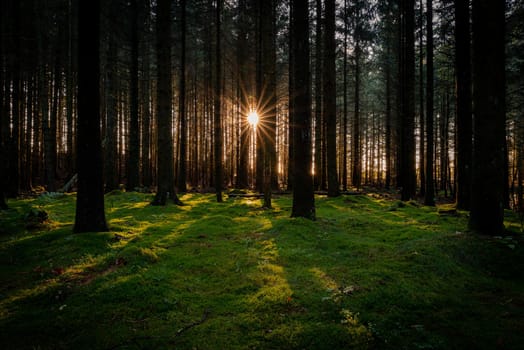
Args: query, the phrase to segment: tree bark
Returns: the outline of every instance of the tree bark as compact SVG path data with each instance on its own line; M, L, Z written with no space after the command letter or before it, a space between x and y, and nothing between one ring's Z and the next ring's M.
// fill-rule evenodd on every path
M415 101L414 94L415 57L414 50L414 0L401 0L401 9L402 13L401 28L401 40L402 44L401 63L402 70L400 79L401 87L401 116L400 163L401 198L404 202L415 197L416 191L415 149L414 128L414 105Z
M326 121L326 125L327 135L326 134L328 165L328 196L333 198L340 195L337 171L337 159L336 128L337 124L336 111L336 64L335 66L336 56L335 27L335 0L325 0L325 17L324 46L324 82L323 86L324 108L324 117Z
M168 199L173 199L175 204L181 204L175 191L174 168L174 153L172 127L173 126L172 105L172 82L171 73L172 69L171 60L171 0L157 0L157 24L156 28L157 40L157 113L156 117L157 137L157 149L156 153L157 161L157 181L158 185L157 192L153 200L152 205L166 205Z
M127 162L126 166L127 180L126 187L128 191L134 191L139 185L139 167L140 163L139 138L139 105L138 96L139 54L138 50L139 44L138 33L139 35L138 16L138 0L131 0L131 26L130 30L131 38L131 52L130 56L131 60L130 73L130 102L129 109L130 113L129 126L129 134L127 152Z
M505 1L473 0L473 96L474 132L471 205L469 225L470 229L481 234L498 235L504 231L504 196L505 118L505 37L504 33L505 19Z
M432 0L427 0L427 5L426 24L427 28L426 69L426 148L426 189L424 199L424 204L430 206L435 206L434 170L434 118L433 114L434 106L434 87L433 82L434 78L433 49L433 27L432 23L433 17L433 9Z
M293 71L294 92L293 101L294 114L292 130L294 149L294 175L292 217L303 217L315 220L315 213L313 178L311 172L311 147L312 143L311 126L311 107L310 74L309 56L310 52L309 41L309 23L308 0L292 0L291 4L293 13L292 22L292 47L294 60Z
M100 70L99 65L100 61L99 52L100 20L100 0L81 0L79 4L79 29L78 38L79 42L78 65L78 130L77 155L78 189L74 231L78 233L91 231L98 232L108 230L105 217L104 206L103 170L100 128L100 91L99 82Z
M222 66L221 61L221 16L222 0L216 0L216 24L215 71L214 103L214 181L215 185L217 202L222 202L223 171L222 154L223 140L222 129L221 106L222 91L221 90L222 77L221 70Z
M314 84L315 102L314 118L315 122L315 137L314 176L314 189L319 190L323 181L322 177L323 173L323 168L325 165L322 161L322 153L323 149L322 144L326 141L323 137L324 121L322 117L322 100L323 96L322 91L322 0L316 0L316 13L315 36L315 86Z
M180 0L180 23L181 41L179 89L179 107L180 129L180 146L179 155L178 178L177 176L178 184L178 191L184 193L187 191L187 128L186 101L186 26L186 0Z

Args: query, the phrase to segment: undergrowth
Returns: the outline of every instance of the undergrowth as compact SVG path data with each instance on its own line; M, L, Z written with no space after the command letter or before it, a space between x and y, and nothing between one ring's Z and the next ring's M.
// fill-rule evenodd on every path
M480 237L467 232L467 212L445 215L434 208L424 207L415 202L403 203L375 196L353 195L336 198L316 197L318 221L290 218L291 200L287 195L274 198L272 210L263 210L259 199L235 198L218 205L212 195L188 194L181 197L186 206L151 207L149 194L116 192L106 196L106 213L112 231L103 233L72 234L75 195L49 196L9 202L11 209L0 214L0 348L5 349L365 349L517 349L524 344L524 252L518 217L507 212L508 235L503 237ZM48 216L38 225L27 225L27 213L44 211Z

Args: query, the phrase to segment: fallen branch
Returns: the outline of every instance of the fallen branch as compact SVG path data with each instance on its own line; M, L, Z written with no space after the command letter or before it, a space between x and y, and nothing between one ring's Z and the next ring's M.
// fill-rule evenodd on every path
M72 178L63 186L63 188L58 191L60 192L69 192L73 186L77 181L78 177L78 174L74 174Z
M206 309L203 314L200 320L198 321L193 322L179 329L176 333L177 336L188 330L205 322L207 319L210 313L210 309Z

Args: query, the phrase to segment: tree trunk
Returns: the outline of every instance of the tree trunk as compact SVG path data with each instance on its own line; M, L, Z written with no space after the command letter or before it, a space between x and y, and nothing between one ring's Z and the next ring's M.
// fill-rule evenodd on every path
M187 190L187 126L186 103L186 0L180 0L180 16L181 46L179 88L179 107L180 129L180 140L179 161L177 183L178 181L178 191L185 193Z
M294 92L293 101L294 114L292 130L294 149L294 173L292 217L303 217L315 220L315 212L313 180L311 172L311 145L312 141L311 132L311 107L310 74L309 56L310 52L309 43L309 23L308 0L292 0L291 4L293 13L292 22L292 47L294 60L293 71Z
M172 127L173 123L172 110L171 45L171 0L157 0L157 24L156 28L157 40L157 111L156 116L157 138L157 181L158 185L157 192L153 200L152 205L166 205L168 199L173 199L175 204L181 204L175 191L174 168L174 153Z
M500 235L504 229L504 184L505 120L505 40L504 36L505 16L505 1L473 0L473 97L474 131L471 206L469 228L481 234Z
M347 116L348 112L348 104L347 93L348 85L347 80L348 53L347 55L348 45L348 1L344 0L344 34L343 69L343 127L342 142L343 146L342 163L342 183L343 191L347 191L348 178L347 169L347 128L348 120Z
M118 104L116 96L117 92L116 84L117 74L117 56L116 39L113 33L109 32L107 40L110 42L108 44L105 87L106 103L106 128L104 140L105 168L104 166L105 178L105 191L109 192L118 188L119 183L118 179L117 160L118 156L117 151L118 131L117 122L117 116Z
M400 150L400 172L401 198L404 202L415 197L416 187L415 152L414 125L414 81L415 65L414 42L414 0L402 0L401 3L402 18L401 23L401 40L402 44L401 49L401 67L402 67L400 80L401 90L401 115L400 121L401 125Z
M322 145L325 140L323 137L323 127L324 125L322 115L322 0L316 0L316 14L315 37L315 84L314 88L315 94L315 108L314 112L315 122L315 137L314 180L314 188L317 190L321 188L323 169L325 165L322 161Z
M238 12L239 16L238 27L239 32L238 36L237 49L238 84L238 90L240 129L239 162L237 173L236 187L241 189L248 188L248 174L249 152L249 136L251 129L246 117L249 112L248 83L247 61L248 59L247 55L248 51L247 44L247 39L246 0L240 0L238 3Z
M217 202L222 202L223 171L222 154L223 140L222 129L221 106L222 91L221 86L222 81L221 78L221 31L221 16L222 0L216 0L216 24L215 71L214 105L214 171L214 181L215 185Z
M288 84L288 161L288 172L287 191L293 191L295 165L294 162L295 157L294 142L295 109L294 102L295 104L295 83L294 79L295 69L295 55L296 47L295 49L294 18L295 16L293 4L290 4L289 21L289 43Z
M100 108L99 65L100 61L99 52L100 20L100 0L80 1L78 11L79 19L78 42L79 42L78 63L78 115L77 158L78 188L74 231L78 233L91 231L98 232L108 230L105 217L104 208L103 170L100 128Z
M433 27L432 23L433 17L433 9L432 0L427 0L426 27L427 25L426 72L426 134L426 190L424 200L424 204L430 206L435 206L434 169L434 118L433 114L434 106L434 87L433 82L434 78L433 49Z
M336 105L336 67L335 63L336 59L335 24L335 10L336 12L335 0L325 0L325 17L324 46L324 82L323 86L324 108L324 117L326 122L327 136L326 134L328 165L328 197L335 197L340 195L337 171L337 159L336 128L337 124Z
M423 60L424 56L423 43L423 29L424 25L423 14L423 0L420 0L419 31L420 29L419 44L420 48L419 57L419 116L420 120L419 153L419 162L420 184L420 196L424 198L425 197L426 185L425 162L425 140L424 138L425 134L424 93L424 73Z
M129 134L127 151L127 162L126 166L127 180L127 191L134 191L139 185L140 146L139 137L139 103L138 99L139 51L139 41L138 36L139 32L138 21L138 0L131 0L131 44L131 52L130 56L131 60L130 73L130 104Z

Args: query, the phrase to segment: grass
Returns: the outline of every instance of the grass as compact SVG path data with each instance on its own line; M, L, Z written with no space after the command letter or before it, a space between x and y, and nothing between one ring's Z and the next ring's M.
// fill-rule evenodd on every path
M286 196L274 198L274 210L262 210L260 200L230 199L222 204L215 203L213 195L190 194L182 196L185 206L152 207L148 205L152 195L116 192L106 196L106 212L112 231L104 233L72 234L75 195L12 201L10 211L0 213L0 347L4 349L421 349L519 349L524 345L524 251L518 218L508 211L506 225L514 233L505 237L480 237L468 233L466 212L456 216L440 215L435 208L423 207L413 202L407 204L372 196L317 197L317 222L290 218L291 200ZM50 219L40 227L27 229L28 213L35 209L47 211Z

